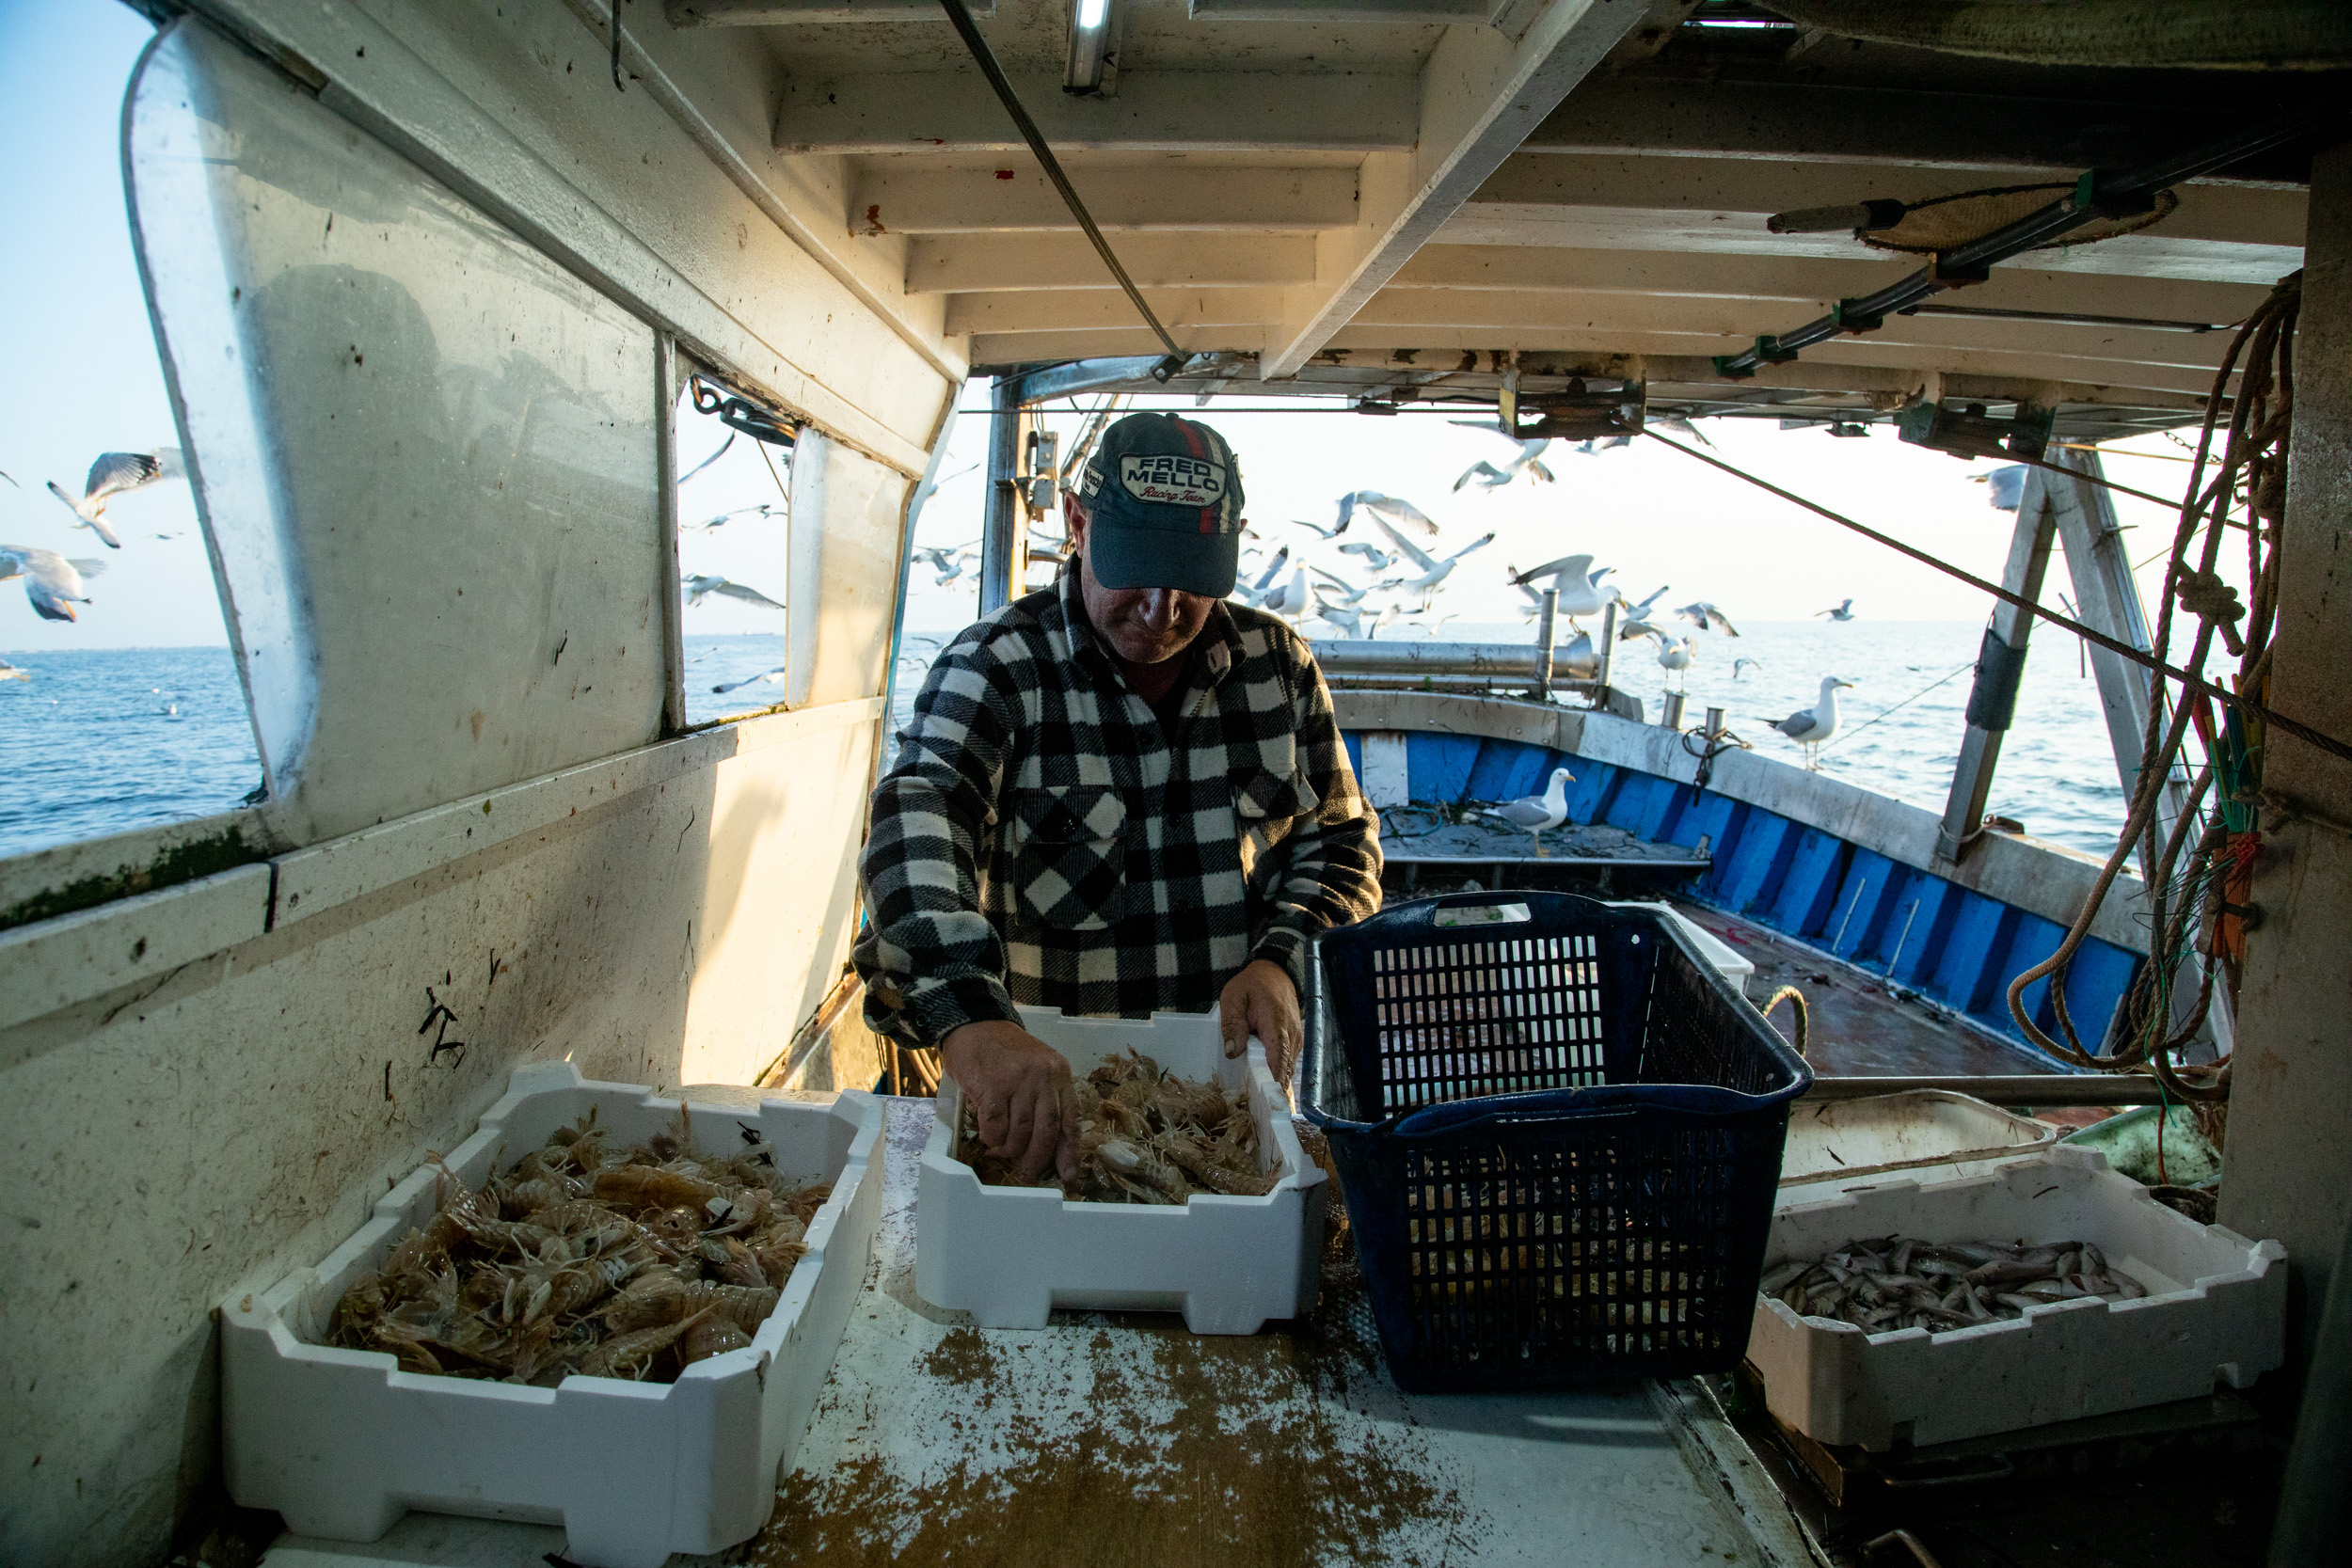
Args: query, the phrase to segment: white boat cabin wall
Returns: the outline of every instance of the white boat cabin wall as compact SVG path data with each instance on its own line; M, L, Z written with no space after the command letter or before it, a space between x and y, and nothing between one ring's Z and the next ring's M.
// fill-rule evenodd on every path
M166 24L129 88L123 130L131 223L267 783L266 801L225 816L34 854L0 866L0 908L38 917L80 893L87 906L0 929L5 1144L12 1269L56 1289L6 1293L0 1323L41 1366L11 1377L6 1559L152 1564L217 1475L215 1303L334 1246L426 1148L453 1147L524 1061L563 1057L593 1078L657 1085L755 1080L837 990L858 912L854 863L879 750L910 499L943 437L965 366L942 334L940 304L904 296L894 244L824 246L825 163L769 152L765 83L720 36L691 34L614 92L602 37L564 6L409 8L224 5ZM690 732L683 727L674 437L682 421L715 430L682 396L700 371L790 422L787 673L772 712Z

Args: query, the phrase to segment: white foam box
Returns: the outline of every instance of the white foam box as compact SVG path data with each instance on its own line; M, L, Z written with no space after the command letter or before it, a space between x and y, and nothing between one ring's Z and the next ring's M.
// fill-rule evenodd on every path
M1851 1185L1893 1170L1910 1170L1914 1180L1962 1173L1962 1167L1989 1161L2036 1155L2057 1144L2058 1129L1960 1093L1939 1090L1915 1090L1847 1101L1800 1101L1792 1109L1782 1160L1779 1208L1825 1196L1820 1183Z
M740 1151L752 1128L788 1178L834 1186L808 1230L805 1252L750 1346L692 1364L671 1385L575 1375L549 1388L401 1371L393 1355L322 1345L344 1291L436 1212L437 1174L428 1164L376 1202L373 1219L317 1266L298 1270L272 1289L225 1302L222 1313L224 1464L228 1490L240 1505L278 1511L294 1534L373 1542L410 1510L563 1525L566 1558L590 1568L653 1568L673 1552L712 1553L755 1534L771 1514L780 1467L790 1463L827 1376L871 1254L882 1187L880 1101L849 1092L830 1103L759 1099L755 1090L687 1090L697 1149ZM593 1109L623 1148L672 1124L680 1103L638 1086L586 1081L570 1063L528 1064L446 1164L476 1186Z
M1268 1320L1304 1315L1317 1300L1326 1173L1303 1151L1285 1099L1255 1038L1241 1058L1225 1057L1217 1016L1159 1013L1147 1020L1073 1018L1056 1011L1024 1008L1022 1026L1061 1053L1081 1079L1102 1061L1133 1047L1178 1076L1246 1091L1263 1159L1278 1180L1264 1196L1194 1195L1184 1206L1067 1201L1055 1188L986 1187L954 1151L964 1099L952 1078L944 1080L918 1175L916 1289L933 1307L967 1311L984 1328L1042 1329L1055 1307L1178 1311L1195 1334L1247 1335Z
M2028 1308L2022 1317L1933 1335L1916 1328L1873 1335L1843 1322L1799 1315L1778 1300L1759 1294L1748 1351L1774 1416L1821 1443L1884 1450L1899 1443L1921 1447L2201 1396L2218 1381L2242 1388L2282 1362L2286 1252L2277 1241L2252 1242L2221 1227L2201 1225L2161 1204L2094 1152L2059 1146L2030 1159L1935 1180L1894 1179L1777 1211L1763 1267L1820 1256L1853 1240L1900 1235L1936 1242L2093 1242L2106 1257L2110 1273L2130 1276L2150 1293L2134 1301L2078 1299Z

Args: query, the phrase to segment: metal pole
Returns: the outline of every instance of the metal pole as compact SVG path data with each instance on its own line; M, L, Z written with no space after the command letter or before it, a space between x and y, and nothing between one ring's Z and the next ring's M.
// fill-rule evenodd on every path
M1678 732L1682 729L1686 694L1681 692L1668 692L1663 695L1660 722L1661 726Z
M986 615L1003 607L1019 590L1020 555L1025 534L1025 513L1017 481L1026 414L1019 401L1021 385L1017 378L1006 377L993 383L986 498L979 575L979 614Z
M1537 699L1549 701L1553 675L1558 593L1557 587L1544 590L1542 594L1538 626L1537 675L1533 693Z
M1604 607L1603 631L1597 652L1597 668L1595 678L1597 688L1593 705L1606 707L1611 684L1618 610L1616 602L1613 600Z
M1946 866L1957 862L1982 821L2009 714L1984 714L1988 724L1979 725L1980 697L1988 707L2000 707L1996 664L2009 658L2021 665L2034 616L2005 601L1995 605L1970 703L1970 716L1936 842L1934 860ZM2042 469L2028 476L2001 584L2027 600L2039 601L2056 530Z

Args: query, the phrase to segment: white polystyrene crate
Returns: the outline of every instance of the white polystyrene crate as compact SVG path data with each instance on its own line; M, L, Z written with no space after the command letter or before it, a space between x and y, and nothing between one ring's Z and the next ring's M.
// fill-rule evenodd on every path
M2078 1299L2028 1308L2023 1317L1933 1335L1916 1328L1873 1335L1845 1323L1797 1314L1777 1299L1759 1294L1748 1352L1775 1416L1821 1443L1886 1450L1899 1441L1920 1447L2201 1396L2218 1380L2242 1388L2282 1361L2286 1252L2276 1241L2253 1242L2217 1226L2203 1226L2161 1204L2094 1152L2060 1146L2034 1158L1939 1180L1891 1180L1776 1212L1764 1266L1820 1256L1852 1240L1901 1235L1935 1242L2092 1242L2106 1257L2110 1274L2128 1275L2150 1292L2137 1301Z
M295 1534L373 1542L410 1510L564 1525L568 1560L596 1568L653 1568L673 1552L713 1553L756 1533L773 1507L779 1467L788 1465L807 1426L867 1266L882 1197L881 1105L870 1094L846 1093L832 1104L758 1099L755 1091L690 1090L695 1148L737 1151L754 1128L787 1177L834 1185L808 1229L805 1252L750 1346L692 1364L671 1385L573 1375L554 1389L401 1371L392 1354L322 1345L343 1291L435 1212L437 1174L428 1164L380 1199L369 1223L318 1265L222 1306L224 1463L228 1490L240 1505L278 1511ZM680 1103L638 1086L593 1082L564 1062L526 1065L447 1165L475 1186L594 1108L623 1148L672 1124Z
M1292 1318L1312 1309L1318 1291L1325 1174L1301 1148L1286 1101L1254 1038L1243 1058L1226 1059L1216 1015L1153 1014L1149 1020L1074 1018L1054 1011L1024 1008L1022 1026L1063 1054L1078 1077L1132 1046L1179 1076L1247 1091L1262 1150L1280 1175L1265 1196L1195 1195L1183 1206L1066 1201L1057 1190L986 1186L954 1153L963 1098L952 1078L943 1082L918 1179L916 1289L933 1307L968 1311L984 1327L1043 1329L1054 1307L1180 1311L1195 1334L1250 1334L1270 1318Z
M1912 1171L1914 1180L1963 1173L1963 1167L1991 1161L2033 1156L2057 1143L2058 1129L1962 1094L1940 1090L1915 1090L1847 1101L1800 1101L1792 1109L1782 1159L1778 1208L1820 1199L1824 1183L1853 1184L1899 1168Z

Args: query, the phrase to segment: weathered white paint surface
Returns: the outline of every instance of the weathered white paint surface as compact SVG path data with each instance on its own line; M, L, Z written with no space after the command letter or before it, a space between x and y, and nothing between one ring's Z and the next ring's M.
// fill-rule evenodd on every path
M125 157L137 238L254 721L276 827L298 843L652 740L660 726L665 671L658 605L664 584L653 332L215 32L187 24L164 33L137 72L125 115Z
M657 1085L754 1080L833 986L854 931L853 860L879 725L876 698L751 720L516 789L282 860L280 887L312 889L298 916L260 930L270 866L255 866L15 931L0 953L0 995L31 994L55 942L87 942L101 952L150 931L190 948L60 1008L0 1030L0 1169L11 1281L0 1294L0 1338L38 1354L10 1355L0 1451L0 1560L148 1564L163 1556L175 1514L213 1474L217 1415L213 1303L323 1255L358 1226L387 1180L460 1138L521 1061L566 1058L593 1077ZM454 824L469 809L485 836L469 845ZM436 999L455 1015L418 1032Z

